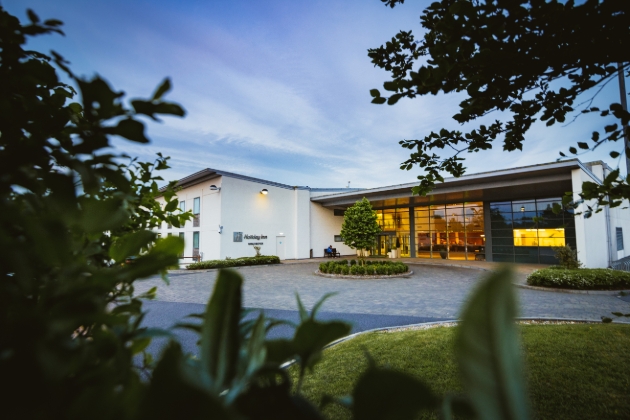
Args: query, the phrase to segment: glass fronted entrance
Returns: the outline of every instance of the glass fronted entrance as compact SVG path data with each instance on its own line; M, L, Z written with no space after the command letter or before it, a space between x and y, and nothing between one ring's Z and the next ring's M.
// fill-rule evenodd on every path
M376 210L378 222L382 232L377 238L376 243L372 251L372 255L384 256L391 255L395 257L411 257L410 240L410 221L409 216L410 212L410 208L396 208L392 209Z
M415 228L416 250L417 257L424 258L459 259L464 260L485 260L485 242L483 208L483 203L477 202L442 205L437 205L418 207L414 208L415 218Z
M416 256L422 258L431 258L485 260L485 243L483 209L483 203L477 202L442 205L423 206L412 208L407 207L375 210L377 214L377 220L381 228L381 233L377 238L372 249L372 256L412 257L412 243L415 239ZM414 224L410 223L412 217Z

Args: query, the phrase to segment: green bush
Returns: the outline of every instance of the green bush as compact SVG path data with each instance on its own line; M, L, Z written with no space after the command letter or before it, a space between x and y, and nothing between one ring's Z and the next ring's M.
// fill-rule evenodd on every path
M343 274L343 271L345 267L339 264L335 266L335 274Z
M349 274L350 267L349 266L345 266L344 268L343 266L343 270L342 274L347 275Z
M555 253L555 257L559 260L559 264L562 268L569 269L579 269L583 264L578 260L577 255L577 251L573 249L568 245L562 247L557 247L553 248Z
M326 263L320 263L319 266L319 271L323 273L327 273L327 267Z
M255 257L244 257L235 259L223 260L209 260L191 264L187 266L187 270L211 269L222 268L259 265L280 264L280 259L276 256L259 256ZM320 268L321 270L321 263Z
M527 281L528 285L558 288L581 289L618 289L630 287L630 273L626 272L609 269L570 269L546 268L534 272L528 276Z
M350 265L356 265L357 263L358 262L354 259L353 259L351 260L350 261Z

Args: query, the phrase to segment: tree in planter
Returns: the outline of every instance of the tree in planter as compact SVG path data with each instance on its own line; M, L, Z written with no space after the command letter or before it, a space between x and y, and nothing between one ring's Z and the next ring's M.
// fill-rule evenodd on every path
M365 265L365 255L362 251L373 246L374 241L381 230L378 224L376 213L372 208L368 200L364 197L361 201L357 201L354 205L347 209L344 214L344 219L340 234L343 238L344 244L354 249L361 250L358 257L362 265Z
M401 31L386 44L367 51L373 64L390 72L391 79L383 84L383 89L391 94L384 98L378 89L371 89L372 103L393 105L401 99L438 93L463 92L467 94L453 118L459 124L472 123L493 111L503 112L496 121L488 125L483 124L466 132L444 129L431 133L422 139L400 141L401 146L413 151L409 159L401 164L401 169L410 170L416 165L423 169L419 185L413 188L414 194L426 195L438 182L443 182L442 171L458 177L465 173L462 154L488 150L498 141L506 151L522 150L525 135L535 121L545 121L547 126L573 119L583 114L598 115L604 118L602 129L586 136L567 152L572 155L592 150L609 141L628 140L630 115L620 103L614 103L601 110L592 104L603 85L616 81L618 74L628 75L630 68L630 3L623 0L558 1L526 0L505 1L481 0L440 0L431 4L421 15L421 25L427 30L419 42L410 31ZM583 184L581 199L597 199L601 204L622 205L622 199L630 198L630 184L615 169L602 185L589 182ZM625 155L630 163L630 149L620 143L618 150L610 153L612 158ZM393 7L405 0L380 0L387 5ZM435 153L436 149L453 151L445 157Z

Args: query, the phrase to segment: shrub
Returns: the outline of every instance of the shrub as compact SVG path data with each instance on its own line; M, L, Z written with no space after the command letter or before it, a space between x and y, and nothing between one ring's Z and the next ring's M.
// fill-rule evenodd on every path
M339 264L338 263L335 267L335 274L342 274L345 267Z
M358 265L352 265L351 267L350 265L349 271L351 275L357 275L357 271Z
M555 255L558 260L561 267L567 269L578 269L583 265L577 258L577 251L572 249L569 245L562 247L556 247L552 249L554 249Z
M187 266L187 270L209 269L234 267L259 265L280 264L280 259L276 256L260 256L258 257L245 257L227 260L209 260L191 264ZM321 269L321 263L320 265L320 271Z
M325 263L320 263L319 266L319 271L322 273L327 273L327 264Z
M546 268L534 272L528 276L527 281L528 285L559 288L580 289L617 289L630 287L630 273L626 272L609 269L576 269L570 270L552 269Z
M344 267L343 268L343 273L341 274L347 275L349 274L350 268L351 267L346 266Z
M350 260L350 265L352 266L357 264L357 261L355 259L351 259L353 260Z

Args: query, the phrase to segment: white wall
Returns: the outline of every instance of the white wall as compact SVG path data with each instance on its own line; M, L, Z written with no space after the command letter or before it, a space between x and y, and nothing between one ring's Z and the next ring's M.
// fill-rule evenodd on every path
M309 254L308 242L310 243L308 224L307 225L309 196L307 190L288 189L230 177L223 177L223 186L221 192L221 223L224 228L221 237L221 249L220 258L250 256L255 256L255 251L249 243L262 242L261 251L262 255L276 255L276 237L283 236L285 245L285 259L308 258ZM243 242L233 242L233 232L243 232L243 238ZM246 239L244 235L264 235L267 239ZM268 194L264 195L259 192L264 188L268 189Z
M310 222L311 240L310 242L314 257L324 257L324 249L330 245L343 255L356 255L356 251L341 242L334 242L334 236L340 234L343 218L342 216L334 216L333 210L323 207L320 203L310 202Z
M612 261L620 259L630 255L630 225L630 212L628 200L624 200L623 205L616 207L607 209L609 220L609 231L610 245ZM593 173L599 178L603 180L610 172L607 167L600 164L591 166ZM617 251L617 245L616 228L622 228L624 250Z
M220 236L218 233L218 226L221 214L221 199L218 191L210 191L209 186L214 185L221 187L221 176L181 190L176 194L178 203L185 200L185 211L193 211L193 206L194 198L200 197L200 227L193 227L193 220L187 221L184 227L178 228L173 227L169 230L165 224L158 230L164 238L170 233L174 236L178 236L182 231L184 235L185 246L184 257L192 257L193 253L193 232L199 232L200 236L200 241L199 248L203 260L218 259L220 256ZM191 258L184 258L181 262L185 265L193 261ZM163 202L162 198L158 199Z
M576 242L578 254L578 259L588 268L603 268L608 267L609 261L609 238L607 230L606 215L606 211L595 213L589 218L585 218L583 214L587 209L586 204L595 209L595 201L590 201L579 205L575 213L583 213L575 216L576 234ZM572 186L575 200L579 199L578 195L582 190L582 183L586 181L594 182L593 178L581 169L574 169L572 172Z

